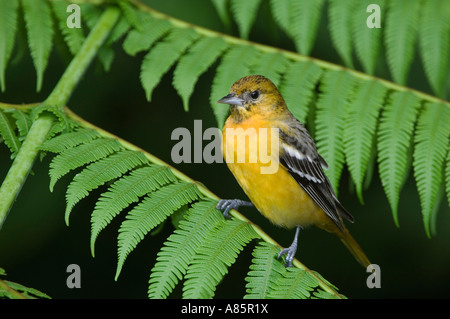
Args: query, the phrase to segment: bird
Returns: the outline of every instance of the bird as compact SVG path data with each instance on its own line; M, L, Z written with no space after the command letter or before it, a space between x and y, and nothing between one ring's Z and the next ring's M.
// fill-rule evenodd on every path
M371 264L366 255L344 225L344 220L353 223L355 219L338 200L331 184L324 171L328 168L328 164L318 152L316 144L306 128L289 110L283 97L273 82L263 75L248 75L236 81L231 87L230 92L216 103L229 104L230 114L222 128L222 153L227 166L250 201L235 199L220 199L216 206L226 218L231 218L228 211L244 206L253 206L273 224L289 229L295 229L295 235L291 245L278 253L278 260L285 254L285 267L292 267L297 249L300 230L313 225L337 236L360 264L366 268ZM269 159L276 164L276 169L270 173L262 173L262 168L269 165L263 160L259 152L273 146ZM249 132L245 143L238 143L237 132ZM256 154L256 159L251 160L251 154ZM277 134L267 134L269 130ZM267 133L260 134L265 128ZM235 159L242 156L240 161Z

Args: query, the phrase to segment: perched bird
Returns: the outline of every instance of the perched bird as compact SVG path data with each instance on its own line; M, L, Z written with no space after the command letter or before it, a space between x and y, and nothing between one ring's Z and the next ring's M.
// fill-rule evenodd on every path
M251 202L235 199L227 200L221 199L217 205L227 218L229 210L244 206L253 206L274 224L290 229L296 228L295 237L290 247L284 249L279 253L278 258L286 253L286 267L290 267L295 256L300 228L313 225L338 236L360 264L366 267L371 263L344 225L343 218L353 223L353 217L339 202L331 185L323 170L328 168L326 161L321 157L312 138L306 129L293 115L288 109L282 96L272 81L262 75L252 75L241 78L232 85L230 92L216 103L230 104L230 114L223 128L222 151L227 165ZM275 142L277 146L276 152L271 153L271 160L276 161L277 171L263 175L261 168L268 165L259 156L261 150L270 148ZM238 143L236 136L226 134L231 131L237 132L240 128L242 132L256 132L256 143L250 143L251 138L247 138L247 143ZM278 134L270 140L270 134L260 135L261 129L275 129ZM256 160L249 160L251 154L257 154ZM244 153L245 160L235 160Z

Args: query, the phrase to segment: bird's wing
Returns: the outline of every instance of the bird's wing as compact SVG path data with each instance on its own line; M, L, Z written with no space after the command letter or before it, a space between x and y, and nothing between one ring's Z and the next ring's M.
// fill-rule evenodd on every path
M280 162L288 171L291 175L305 191L316 203L334 222L341 230L345 230L339 215L352 222L353 218L338 201L331 185L323 170L328 168L326 161L318 154L314 141L304 127L298 120L288 126L289 134L285 130L280 129L281 148L280 151Z

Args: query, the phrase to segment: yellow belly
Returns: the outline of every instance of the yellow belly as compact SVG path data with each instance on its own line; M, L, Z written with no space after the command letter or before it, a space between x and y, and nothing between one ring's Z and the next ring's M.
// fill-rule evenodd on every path
M245 144L237 144L237 139L233 138L227 138L226 133L227 124L225 125L223 133L223 154L229 168L248 197L259 211L274 224L290 228L296 227L297 225L304 226L315 224L320 227L320 225L329 222L327 217L324 213L286 170L283 166L279 166L276 172L268 174L262 174L261 168L270 164L264 164L257 155L257 162L250 162L248 155L252 152L259 154L256 148L259 144L259 135L255 143L251 143L249 138ZM237 162L238 152L245 152L247 156L244 163ZM246 123L240 126L244 128L251 127L252 123ZM278 156L271 158L278 164Z

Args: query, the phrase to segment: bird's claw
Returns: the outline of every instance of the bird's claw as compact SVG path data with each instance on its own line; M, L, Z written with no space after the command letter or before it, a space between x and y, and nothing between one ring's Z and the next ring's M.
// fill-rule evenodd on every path
M296 247L294 250L292 246L291 247L285 248L281 250L278 254L277 259L280 259L282 255L286 254L286 262L285 266L286 268L290 267L294 267L293 266L292 262L295 256L296 251Z
M228 212L232 209L237 209L241 206L252 206L254 205L250 202L243 201L238 199L221 199L216 206L218 210L222 211L223 215L226 219L230 219L231 217Z

